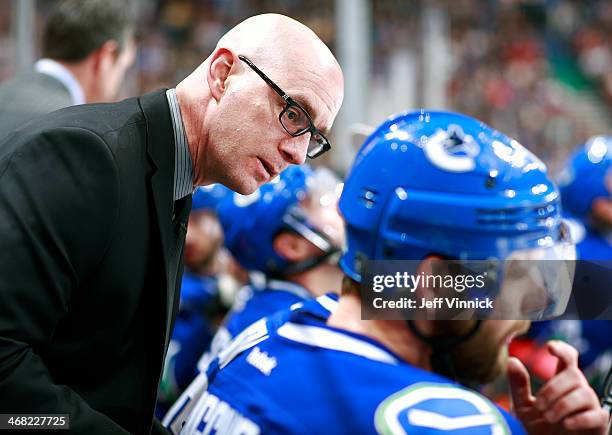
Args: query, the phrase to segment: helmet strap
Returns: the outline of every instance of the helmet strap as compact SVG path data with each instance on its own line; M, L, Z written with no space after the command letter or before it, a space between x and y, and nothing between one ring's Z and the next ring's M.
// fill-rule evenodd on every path
M295 274L305 272L314 268L325 262L334 255L339 253L341 250L334 248L329 250L322 255L315 257L309 258L299 261L291 263L278 272L284 277Z
M452 352L456 346L467 341L475 335L479 329L482 322L479 318L471 329L465 334L461 336L426 336L419 330L413 320L405 320L413 334L423 342L430 346L432 350L430 361L431 366L434 372L447 377L453 380L457 380L456 372L452 358Z

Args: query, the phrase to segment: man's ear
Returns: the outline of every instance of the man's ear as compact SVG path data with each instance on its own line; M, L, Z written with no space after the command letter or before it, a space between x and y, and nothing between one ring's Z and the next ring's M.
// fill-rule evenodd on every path
M273 248L278 255L288 261L293 262L302 260L306 258L310 255L310 250L307 241L299 235L288 232L282 232L276 236L273 241Z
M213 54L207 72L207 81L212 95L215 100L219 101L226 89L227 80L230 74L235 61L236 57L231 51L225 48L218 48Z
M419 286L416 289L415 294L417 302L417 306L421 307L422 302L420 301L423 299L430 301L435 300L439 295L439 289L436 288L432 279L428 286L427 277L430 276L435 275L439 270L442 260L440 256L430 255L421 260L417 268L416 273L417 277L422 276ZM429 308L421 308L424 314L424 318L430 319L435 319L435 309Z
M109 40L104 42L100 47L89 55L92 56L93 64L94 71L97 73L106 71L108 67L115 63L119 55L119 48L118 43L114 40Z

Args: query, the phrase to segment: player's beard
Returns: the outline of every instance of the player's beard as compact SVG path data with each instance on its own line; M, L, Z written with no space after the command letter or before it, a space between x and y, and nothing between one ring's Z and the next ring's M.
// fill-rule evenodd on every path
M455 367L455 372L458 377L458 381L469 383L485 384L494 380L504 371L507 358L507 346L492 346L492 343L481 343L473 345L469 342L458 346L453 353L453 360Z
M510 322L489 320L482 323L478 332L470 339L463 343L456 346L452 352L452 358L455 372L458 381L470 384L484 384L494 380L505 372L507 361L508 338L513 335L526 332L531 322L525 321Z

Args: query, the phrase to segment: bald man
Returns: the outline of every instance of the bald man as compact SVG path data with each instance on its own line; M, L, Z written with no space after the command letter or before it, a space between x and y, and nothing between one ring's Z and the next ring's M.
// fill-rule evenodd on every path
M225 34L209 57L175 89L163 90L114 104L84 105L55 112L10 134L0 145L0 366L0 414L67 414L71 430L82 434L146 433L164 430L152 420L157 388L178 301L178 287L181 280L183 246L193 187L218 182L246 195L287 167L318 156L331 147L326 136L343 98L343 75L331 52L310 29L284 15L261 15L248 19Z
M283 16L269 14L247 19L222 37L212 55L190 75L177 86L176 93L194 166L194 178L197 184L208 184L217 181L242 194L250 194L261 184L273 178L290 164L302 164L305 160L308 149L310 158L330 148L326 136L339 109L343 96L343 78L339 65L327 47L305 26Z

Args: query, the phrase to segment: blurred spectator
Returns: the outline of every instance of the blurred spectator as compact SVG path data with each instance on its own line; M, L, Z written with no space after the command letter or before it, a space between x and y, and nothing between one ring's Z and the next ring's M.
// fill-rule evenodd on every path
M589 116L567 96L567 87L591 90L609 107L612 103L612 41L608 30L612 25L612 4L606 0L566 0L542 1L511 0L497 1L457 0L451 8L447 2L432 1L443 9L449 26L452 73L447 91L449 108L467 113L507 131L542 158L553 168L558 167L569 153L572 145L603 129L583 119ZM336 42L334 2L322 0L157 0L139 3L139 26L142 30L142 48L138 55L137 82L131 89L132 93L140 93L171 85L182 79L200 63L201 55L212 51L219 36L245 17L264 12L285 13L307 24L333 49ZM376 100L376 88L391 81L393 60L407 50L418 55L422 50L423 33L420 23L425 1L371 0L372 30L370 100ZM376 122L389 111L387 94L373 115ZM43 13L50 0L37 0ZM609 114L603 113L603 122L609 124Z
M466 2L467 9L450 11L453 28L452 35L453 51L458 54L450 90L450 98L453 109L468 113L493 125L508 131L532 151L541 156L548 162L559 160L559 146L567 146L579 140L577 122L570 111L560 102L559 89L550 69L545 34L546 29L542 22L542 10L534 6L528 7L518 2L507 2L503 4ZM568 147L560 153L566 155Z
M609 1L601 0L592 0L588 2L582 2L574 0L565 0L556 2L552 12L552 24L555 35L563 41L575 53L579 67L589 80L593 81L607 99L608 103L612 103L612 39L610 35L610 29L612 25L612 5Z
M19 75L0 86L0 138L35 117L67 106L86 103L112 101L116 96L127 70L133 62L135 55L132 18L126 12L126 3L120 0L65 0L51 13L44 31L43 58L36 62L32 72Z

